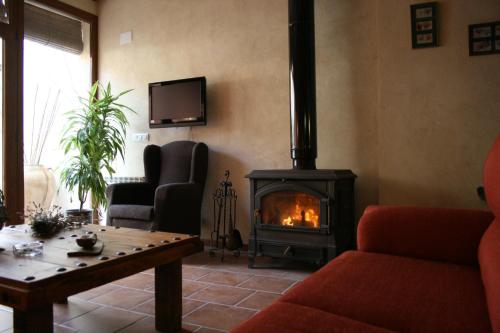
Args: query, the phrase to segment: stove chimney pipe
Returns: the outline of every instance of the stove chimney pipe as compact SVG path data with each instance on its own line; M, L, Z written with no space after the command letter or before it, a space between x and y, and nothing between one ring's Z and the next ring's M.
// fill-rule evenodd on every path
M315 39L314 16L314 0L289 0L289 48L290 100L291 138L291 157L293 161L293 169L316 169L315 160L317 156L317 139L316 106L315 61Z

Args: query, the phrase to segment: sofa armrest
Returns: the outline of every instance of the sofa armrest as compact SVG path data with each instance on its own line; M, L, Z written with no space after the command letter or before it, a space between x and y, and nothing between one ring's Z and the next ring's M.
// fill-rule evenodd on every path
M480 240L487 228L493 220L494 216L490 212L470 209L453 209L418 207L402 206L369 206L361 218L358 227L358 247L360 251L373 252L412 257L422 259L450 262L460 264L477 265L477 252Z
M171 232L194 234L200 234L201 205L202 195L202 186L195 183L173 183L160 186L156 189L154 209L155 213L154 229ZM172 224L171 221L177 221Z
M108 202L108 206L115 204L123 204L146 205L153 205L154 201L154 195L155 193L154 188L151 184L147 183L116 183L108 186L106 190L106 194Z

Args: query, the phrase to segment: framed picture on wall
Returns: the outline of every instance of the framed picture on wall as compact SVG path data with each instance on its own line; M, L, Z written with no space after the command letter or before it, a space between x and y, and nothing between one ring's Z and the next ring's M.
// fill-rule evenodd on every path
M493 22L469 25L469 55L471 56L492 54L496 53L500 53L500 21L496 21L498 22Z
M434 47L438 46L437 25L437 2L431 2L429 3L415 4L410 6L411 12L412 38L412 48L421 48Z

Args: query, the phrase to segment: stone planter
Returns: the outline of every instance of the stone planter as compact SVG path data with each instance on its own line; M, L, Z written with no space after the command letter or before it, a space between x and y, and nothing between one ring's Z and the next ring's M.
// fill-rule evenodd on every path
M68 219L72 222L77 223L92 224L92 217L93 215L92 210L86 209L81 209L83 210L77 209L68 209L70 210L66 210L66 215Z

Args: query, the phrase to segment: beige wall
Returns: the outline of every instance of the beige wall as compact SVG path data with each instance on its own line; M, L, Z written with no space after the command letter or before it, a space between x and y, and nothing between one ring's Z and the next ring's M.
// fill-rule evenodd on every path
M370 203L409 203L455 206L480 206L473 189L480 181L480 168L487 148L500 124L500 98L494 87L499 87L500 56L468 58L466 44L466 24L495 18L481 16L499 9L495 0L481 1L485 14L468 8L474 1L443 1L443 48L411 51L409 25L409 2L397 0L316 0L316 36L319 168L351 168L357 175L357 198L358 214ZM143 0L139 9L133 0L99 0L100 36L100 80L112 82L114 90L135 89L122 100L136 110L138 115L131 116L131 132L150 132L151 143L160 144L183 138L206 142L211 149L209 174L204 207L204 237L208 237L211 224L211 194L226 169L231 169L234 186L239 194L238 225L245 237L248 233L248 182L243 176L253 169L290 168L289 147L288 56L287 0ZM148 130L147 83L197 76L208 77L208 127ZM145 144L128 140L125 164L118 162L118 176L143 176L142 153ZM119 46L119 33L132 30L133 43Z
M414 204L460 207L482 207L473 189L482 181L482 166L487 152L495 136L500 134L500 55L468 57L468 24L496 21L500 19L500 2L496 0L454 0L440 1L440 26L441 46L437 48L416 50L411 50L410 29L408 22L409 4L416 1L382 0L378 8L379 52L379 91L378 122L379 142L378 146L380 197L381 203Z

